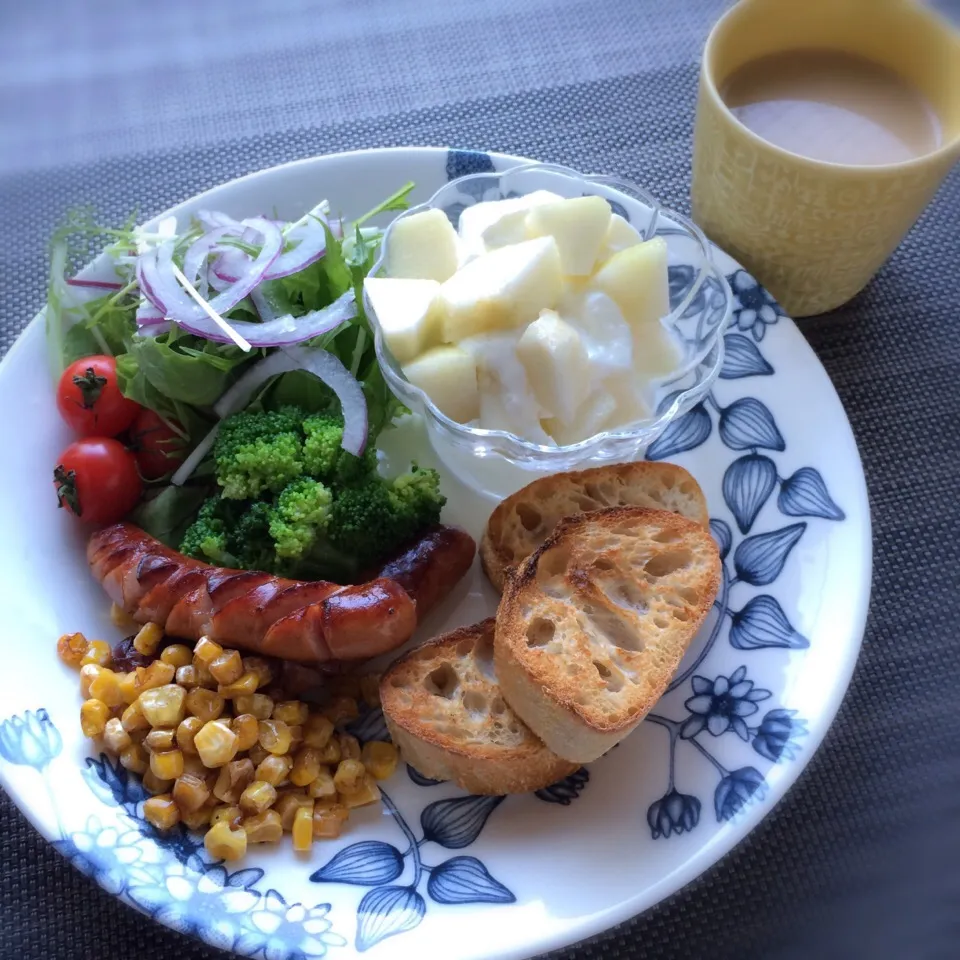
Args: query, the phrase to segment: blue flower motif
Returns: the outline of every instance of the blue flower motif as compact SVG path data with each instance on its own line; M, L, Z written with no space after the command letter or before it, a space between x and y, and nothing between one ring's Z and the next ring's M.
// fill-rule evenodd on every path
M753 767L743 767L731 772L721 780L716 789L714 797L715 811L718 822L730 820L746 806L753 798L762 799L767 791L763 775Z
M798 738L807 735L807 721L796 717L796 710L775 709L765 713L752 744L753 748L762 756L777 763L784 758L791 760L795 758L799 749Z
M695 737L705 729L713 736L719 736L731 729L745 741L749 740L750 734L744 719L758 711L757 702L771 697L771 691L760 688L754 689L754 683L746 679L746 666L741 666L728 677L718 676L713 681L701 676L694 676L691 682L694 696L685 702L685 707L693 714L684 723L681 729L681 738L688 739Z
M693 830L699 822L701 803L697 797L680 793L675 789L671 789L667 794L649 806L647 813L647 819L653 839L668 838L673 834L680 834Z
M326 956L328 948L344 946L347 940L331 931L332 924L328 917L331 907L329 903L318 904L309 909L300 903L289 905L278 891L270 889L255 909L245 915L242 931L234 946L234 950L242 955L258 956L261 950L265 960L312 960Z
M0 724L0 757L14 765L30 766L40 770L61 753L62 739L45 708L35 711L25 711L22 718L16 715Z
M764 338L767 326L776 324L781 317L786 315L776 301L765 288L760 285L752 276L742 269L738 270L728 277L728 281L740 304L739 308L734 311L735 323L740 330L751 333L755 340L759 342Z

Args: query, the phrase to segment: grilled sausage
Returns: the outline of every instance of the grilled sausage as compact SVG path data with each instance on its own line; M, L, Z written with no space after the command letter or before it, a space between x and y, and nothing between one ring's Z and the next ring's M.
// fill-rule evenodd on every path
M393 562L398 577L406 574L404 584L383 575L359 585L343 586L324 581L295 581L260 572L215 567L187 557L166 546L131 524L119 523L92 534L86 552L92 571L113 601L139 622L157 622L171 635L195 640L202 636L230 645L289 660L316 663L367 658L396 649L410 637L428 606L456 583L473 561L473 540L459 531L438 539L439 530L428 534L435 555L431 560L416 543ZM404 569L401 557L412 552L418 561Z

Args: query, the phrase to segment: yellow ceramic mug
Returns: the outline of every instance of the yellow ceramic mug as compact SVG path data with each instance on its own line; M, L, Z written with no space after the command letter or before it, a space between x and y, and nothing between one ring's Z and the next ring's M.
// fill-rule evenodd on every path
M789 313L800 317L833 309L859 292L886 260L921 213L960 154L960 37L942 20L912 0L742 0L717 22L707 41L702 62L695 134L692 197L694 218L708 236L737 259L766 286ZM718 92L728 77L746 62L781 51L812 48L831 49L859 55L893 69L923 94L938 114L944 131L940 149L899 164L862 166L831 164L792 154L763 140L740 123L725 106Z

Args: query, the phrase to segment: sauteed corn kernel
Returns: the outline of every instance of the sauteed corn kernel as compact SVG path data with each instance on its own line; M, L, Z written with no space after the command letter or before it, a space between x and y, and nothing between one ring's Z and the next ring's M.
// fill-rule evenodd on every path
M164 634L159 624L136 625L135 650L151 661L126 673L111 670L112 650L105 641L89 641L81 634L66 634L56 641L60 661L80 669L81 727L86 736L100 740L126 770L141 776L149 797L143 807L145 819L162 831L182 823L191 830L203 830L206 850L219 860L234 861L244 857L249 844L278 842L289 832L295 850L307 854L315 841L339 838L353 809L381 799L377 781L389 778L397 769L400 755L393 744L375 741L364 744L340 728L361 714L360 698L368 710L379 706L379 678L346 676L324 683L319 672L303 668L278 672L262 657L246 657L205 637L195 644L173 643L160 650ZM117 607L110 616L125 631L132 632L129 618ZM317 684L328 699L316 704L310 700Z

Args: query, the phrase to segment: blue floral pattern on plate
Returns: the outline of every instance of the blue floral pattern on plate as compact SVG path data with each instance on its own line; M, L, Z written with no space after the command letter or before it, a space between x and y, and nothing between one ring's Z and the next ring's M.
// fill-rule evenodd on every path
M63 739L44 708L0 722L0 763L33 769L43 781L60 831L55 846L72 864L109 891L172 928L255 960L309 960L349 944L362 953L418 927L433 911L482 905L508 905L517 901L510 876L495 876L481 858L468 852L502 805L523 802L515 798L459 795L433 799L438 784L406 766L397 776L415 785L418 802L400 809L391 788L382 793L394 837L329 844L330 855L308 873L320 901L300 902L284 894L285 874L250 866L234 870L208 856L200 836L181 826L158 832L141 814L146 794L139 779L104 754L88 759L84 778L113 819L88 816L81 827L65 827L49 774L63 749ZM674 715L652 712L647 722L668 732L665 792L646 806L646 823L654 842L697 831L707 808L718 823L729 821L767 795L766 768L795 760L803 750L808 722L757 682L751 658L756 650L787 658L810 646L770 590L812 524L842 522L846 517L815 465L804 465L786 475L777 460L789 447L772 411L746 388L724 405L717 396L724 382L776 376L775 370L759 344L784 314L771 296L747 273L739 268L727 277L737 303L725 337L725 358L718 382L702 401L672 423L647 451L648 460L670 459L702 446L716 434L729 456L723 465L722 496L727 513L709 522L723 561L721 585L705 640L670 685ZM590 770L582 769L534 795L545 804L543 816L558 816L590 788ZM716 774L712 798L677 782L677 751L691 750ZM496 171L490 156L479 152L449 151L446 177ZM374 709L355 720L349 728L361 741L388 739L382 715ZM725 640L744 662L722 671L704 669L709 654ZM362 889L359 902L337 900L335 909L319 892L347 887ZM691 283L685 267L674 267L670 277L672 295L679 298ZM762 511L772 502L783 520L755 530ZM714 292L705 283L690 308L698 313ZM483 199L483 181L475 181L477 193L464 202Z

